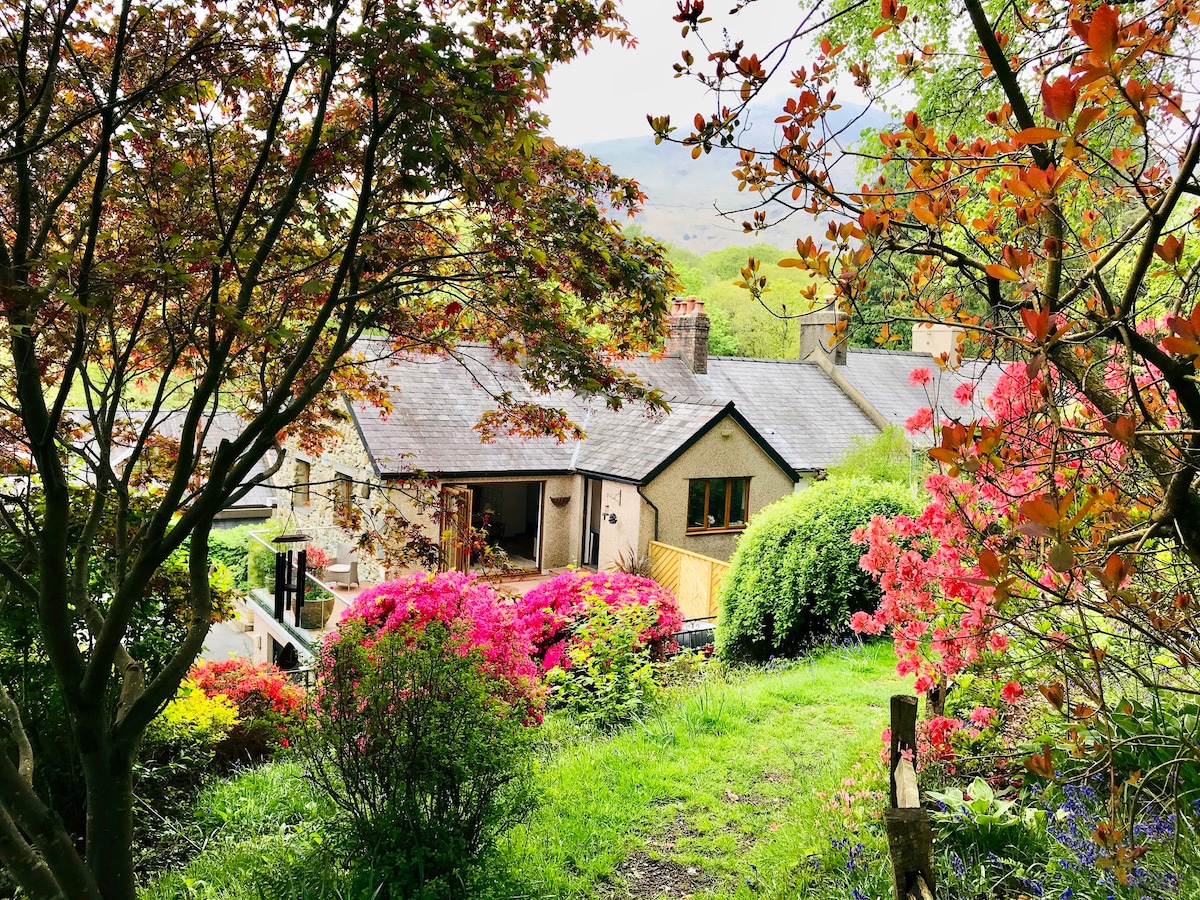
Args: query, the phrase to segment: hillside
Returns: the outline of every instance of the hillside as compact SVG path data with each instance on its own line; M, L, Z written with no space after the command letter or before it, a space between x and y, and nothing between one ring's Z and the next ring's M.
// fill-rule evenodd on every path
M793 247L797 238L823 235L826 226L807 215L797 215L757 236L744 234L740 225L750 214L742 211L757 198L745 192L738 193L736 180L730 174L738 160L735 152L715 150L693 161L690 148L666 143L655 146L653 135L643 137L622 138L586 144L581 148L609 165L619 174L637 179L648 196L644 214L636 221L647 234L700 254L732 245L748 245L765 241L781 248ZM885 115L848 104L839 111L843 122L861 115L859 123L864 129L877 130L887 123ZM858 178L853 163L835 165L834 180L840 186L852 186ZM759 115L760 129L765 139L770 122L782 101L766 102L759 107L770 115Z

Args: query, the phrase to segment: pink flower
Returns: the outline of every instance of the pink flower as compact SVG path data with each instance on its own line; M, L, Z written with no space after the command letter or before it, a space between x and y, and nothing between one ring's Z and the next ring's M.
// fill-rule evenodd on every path
M1009 638L1005 635L1000 633L992 633L989 637L988 642L988 646L991 651L997 653L1003 653L1009 648L1010 644Z
M958 385L953 392L954 399L963 405L967 405L972 401L975 391L975 385L972 383L965 382Z
M982 728L990 727L997 714L997 710L991 707L977 706L970 714L970 721L974 724Z
M906 431L913 434L930 429L933 424L933 417L932 410L928 407L922 407L906 420L904 426Z
M932 379L932 373L928 368L920 367L911 371L908 378L910 385L917 386L924 386L929 384Z
M1011 705L1016 703L1024 694L1023 688L1018 682L1010 681L1001 689L1001 695L1004 701Z

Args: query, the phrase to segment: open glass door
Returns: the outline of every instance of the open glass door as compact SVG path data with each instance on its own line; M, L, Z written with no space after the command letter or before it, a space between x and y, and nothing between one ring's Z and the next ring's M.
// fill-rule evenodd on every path
M459 571L465 573L470 571L472 539L471 529L472 515L472 497L470 489L462 486L448 486L443 487L441 491L441 513L440 517L441 547L440 571Z

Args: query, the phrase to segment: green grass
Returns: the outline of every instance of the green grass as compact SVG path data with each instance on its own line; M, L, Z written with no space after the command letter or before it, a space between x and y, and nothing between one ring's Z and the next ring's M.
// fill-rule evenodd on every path
M845 833L845 816L831 807L844 779L856 779L849 791L859 791L866 780L884 786L877 753L890 695L904 689L894 674L892 648L878 645L853 652L836 651L774 671L752 670L678 691L668 709L641 725L607 738L580 740L562 733L541 774L543 804L529 825L512 833L501 851L509 876L489 894L496 897L594 897L612 883L618 897L636 886L630 863L670 873L701 889L689 892L697 898L790 896L808 878L810 857L828 852L830 833ZM859 802L853 815L863 814L868 804Z
M671 690L661 711L641 723L608 736L582 734L568 722L551 716L544 727L545 752L537 774L542 803L529 823L510 832L480 873L471 896L494 900L524 898L657 897L657 885L670 885L667 896L690 894L697 899L794 897L814 878L813 858L830 854L830 837L847 834L846 823L868 822L886 799L862 796L847 810L834 795L884 788L878 752L889 696L904 689L895 675L892 648L878 645L855 650L834 650L785 667L716 673L699 684ZM324 856L322 819L331 815L294 764L276 764L215 786L200 799L197 826L208 846L182 871L167 875L143 893L143 900L257 898L264 879L287 869L312 873L312 861ZM304 891L286 896L334 897L311 883L318 873L308 874ZM274 887L265 896L284 896Z

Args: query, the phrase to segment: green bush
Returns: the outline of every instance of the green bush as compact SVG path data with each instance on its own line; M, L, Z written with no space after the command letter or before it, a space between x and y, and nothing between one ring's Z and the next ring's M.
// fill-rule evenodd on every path
M547 679L552 689L552 703L564 708L583 724L602 729L611 729L638 719L655 705L659 693L649 644L641 636L656 622L657 610L646 606L611 607L604 603L595 603L577 625L562 662L548 672Z
M252 538L250 532L254 532L268 542L272 536L279 533L279 525L252 524L225 529L213 529L209 541L209 555L211 560L221 563L231 571L238 592L244 594L253 588L268 585L273 577L274 565L274 553Z
M844 628L853 612L875 610L881 594L877 585L858 565L863 549L851 541L851 533L877 515L890 516L917 512L916 502L910 491L901 485L863 480L829 479L763 508L741 537L722 588L715 649L722 659L762 661L774 656L794 656L814 640L825 638Z
M385 885L378 900L418 897L428 899L458 896L471 868L500 835L532 809L532 739L528 704L519 696L511 698L488 670L481 650L463 643L443 621L376 631L359 620L343 624L338 639L326 644L320 659L321 680L302 752L311 778L343 813L334 842L345 851L353 875L363 883Z

